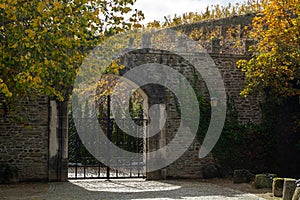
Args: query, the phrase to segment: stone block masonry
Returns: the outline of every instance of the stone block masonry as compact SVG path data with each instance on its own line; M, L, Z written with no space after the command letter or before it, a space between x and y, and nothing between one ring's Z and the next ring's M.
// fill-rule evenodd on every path
M252 122L257 123L261 123L261 113L260 104L264 101L264 97L259 95L251 95L246 98L241 96L240 93L243 89L245 85L245 75L241 70L237 68L236 62L241 59L246 59L250 58L246 55L238 55L213 53L209 53L208 56L210 56L219 70L223 79L227 95L229 100L233 101L239 115L239 120L243 123ZM191 66L182 58L171 53L164 51L146 50L140 51L132 52L124 57L123 61L126 67L126 71L136 66L148 63L157 63L169 66L174 69L181 73L189 80L191 84L195 84L193 82L194 77L193 66ZM199 92L207 95L206 87L205 83L201 77L201 74L196 73L200 78L194 87L201 91ZM169 94L168 98L169 100L173 98L173 94ZM158 91L149 91L152 95ZM174 111L177 108L170 108Z
M67 111L58 109L59 105L55 101L51 101L46 97L41 97L34 100L22 102L25 109L0 117L0 162L9 164L18 167L19 171L19 179L22 181L35 180L67 180L67 118L63 117ZM210 53L210 55L219 69L224 80L226 91L229 99L234 101L238 114L239 120L244 123L250 121L259 123L261 119L261 112L259 104L264 100L259 96L250 96L246 98L240 96L240 92L244 86L245 79L244 75L240 70L236 68L236 61L248 57L237 55ZM165 104L168 116L166 124L164 128L159 135L149 140L149 149L154 150L160 148L169 143L176 133L180 120L175 103L174 95L169 91L164 88L157 86L146 86L142 88L148 97L148 101L149 106L159 103ZM159 172L154 173L147 175L154 179L171 177L198 178L202 178L202 168L206 165L212 163L213 159L211 155L203 159L199 159L198 156L200 145L196 138L194 142L178 160ZM159 61L160 64L167 65L180 72L192 83L193 79L192 67L182 58L168 52L157 51L153 50L144 50L141 52L132 52L124 57L123 60L127 70L145 63L151 63ZM15 122L13 116L28 118L28 122L25 127ZM204 81L200 78L195 86L202 92L207 95Z
M66 102L58 103L54 100L51 100L47 97L39 97L20 102L20 108L13 112L0 116L0 163L7 164L14 167L17 167L19 176L19 181L67 181L67 118L65 117L67 113L66 106Z
M242 123L252 122L257 123L261 122L261 117L260 103L263 102L263 97L253 95L246 98L239 95L245 84L245 76L236 66L236 62L241 59L248 59L247 55L237 55L214 53L207 54L213 59L220 72L223 79L226 91L229 101L234 102L238 115L239 121ZM159 63L170 67L183 74L190 83L201 95L201 93L209 99L209 97L204 80L201 78L201 74L196 74L200 77L197 83L194 82L194 71L192 66L181 57L170 52L150 49L143 49L130 52L121 59L124 65L126 66L123 73L137 66L149 63ZM166 88L158 88L158 86L149 86L142 88L148 96L150 108L152 104L160 103L166 105L167 116L168 116L165 126L157 136L150 139L149 146L149 150L152 151L159 149L168 144L175 136L180 123L180 116L177 110L174 94ZM193 143L183 155L178 160L159 172L151 173L151 179L170 178L201 178L203 166L214 163L212 155L207 156L206 158L200 159L198 157L200 145L196 138ZM182 145L178 143L178 147L179 149ZM177 84L175 80L170 80ZM167 74L165 78L167 79Z
M60 103L45 97L39 97L31 100L20 102L24 109L3 115L0 109L0 163L5 163L18 168L20 181L40 180L59 181L67 181L67 175L68 164L67 153L68 136L67 115L67 102ZM226 91L229 100L233 101L238 113L238 118L242 123L246 123L250 121L257 123L261 122L261 117L260 103L264 101L263 96L250 96L246 98L239 96L245 84L245 76L240 70L236 68L236 62L240 59L248 59L250 55L232 55L220 50L219 41L214 40L211 53L208 54L214 61L220 72L224 81ZM204 81L201 77L201 74L197 74L200 78L197 83L193 82L194 78L194 72L193 67L181 57L166 51L162 51L150 49L134 50L123 56L121 60L125 66L123 73L139 65L150 63L157 63L171 67L185 76L194 87L209 98ZM165 125L159 134L147 140L148 144L148 150L152 151L167 145L174 137L180 124L180 117L177 110L174 94L165 88L154 84L155 85L146 85L141 88L148 97L148 107L157 104L165 104L168 117ZM187 150L178 160L161 170L146 175L150 179L173 178L201 178L203 167L214 162L214 160L211 154L205 158L201 159L198 158L199 149L201 144L195 139L191 146ZM198 23L177 27L187 33L199 27L228 26L232 23L237 24L246 25L251 22L253 15L248 15L244 19L237 17L229 19L224 19ZM25 126L15 121L16 116L27 120ZM172 80L176 85L176 80Z
M41 97L34 100L27 101L21 103L24 109L17 110L16 112L10 113L6 116L0 117L0 162L9 164L18 168L19 176L19 181L42 180L48 180L48 123L49 117L48 102L48 98L44 97ZM16 118L25 119L24 123L18 123Z

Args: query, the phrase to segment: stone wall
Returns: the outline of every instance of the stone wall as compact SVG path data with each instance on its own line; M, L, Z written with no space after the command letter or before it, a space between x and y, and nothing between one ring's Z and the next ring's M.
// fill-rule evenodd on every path
M233 102L238 112L238 118L242 123L246 123L250 121L256 123L261 123L262 115L260 105L264 100L264 96L254 95L250 95L246 98L240 95L240 93L243 89L245 85L245 76L243 72L236 67L236 62L241 59L247 59L247 56L236 55L228 54L216 54L210 53L210 55L213 59L215 63L218 67L222 75L225 86L226 92L228 96L228 100Z
M27 101L23 103L26 110L0 117L0 139L1 137L0 161L18 167L19 171L19 177L21 181L32 180L67 180L67 131L66 118L61 118L66 111L59 111L58 106L54 101L49 101L48 98L39 98L34 101ZM261 119L261 113L259 104L263 99L258 96L251 96L244 98L239 95L244 85L244 75L240 70L236 68L236 61L247 57L239 55L220 54L216 53L209 53L221 72L229 99L234 101L238 112L240 121L245 123L251 121L259 123ZM180 121L180 117L176 109L174 95L165 88L158 86L148 86L142 88L147 95L149 106L159 103L165 104L168 116L166 124L161 132L156 136L149 140L149 149L154 150L162 147L168 144L176 134ZM132 52L123 60L127 70L143 64L157 62L164 65L167 65L183 74L197 89L207 95L204 81L200 78L196 84L193 81L193 67L181 57L175 55L168 52L145 49L144 50ZM205 158L201 159L198 158L200 143L195 139L193 143L183 155L176 161L164 169L148 175L157 178L179 177L192 178L202 178L202 170L204 166L214 162L211 154ZM17 123L13 120L12 116L27 117L29 120L25 127ZM64 124L60 128L59 123Z
M179 31L181 31L187 35L189 35L193 30L198 29L204 27L204 31L211 31L212 30L219 26L223 28L220 30L224 33L221 35L224 35L226 31L226 29L234 25L238 25L242 26L242 28L252 23L252 19L257 15L254 13L250 14L237 16L227 17L229 18L214 19L196 22L190 24L180 25L182 26L177 26L171 29L173 29ZM204 32L205 35L206 32Z
M21 181L34 180L45 180L58 181L67 180L67 103L57 103L46 98L37 98L35 101L23 101L24 110L4 115L0 115L0 163L6 163L18 167L19 171L19 178ZM257 96L251 96L244 98L239 95L245 84L245 76L240 70L236 68L236 62L240 59L248 59L247 54L241 55L226 54L223 50L221 53L218 41L213 41L209 55L214 61L220 71L224 81L227 95L229 99L233 101L238 113L239 120L244 123L251 121L258 123L261 121L261 115L260 104L263 100L263 97ZM183 74L197 90L207 95L206 87L204 81L200 78L196 84L193 81L194 72L193 67L185 60L177 55L164 51L148 49L144 49L139 51L133 51L126 55L122 59L123 63L126 67L123 73L139 65L151 63L158 63L163 65L167 65ZM155 150L168 144L176 134L180 121L180 117L176 109L176 102L172 93L165 88L157 85L149 85L141 88L147 94L149 107L155 104L165 104L168 116L167 121L162 131L148 141L148 150ZM204 159L198 159L200 145L196 138L193 143L183 155L176 161L164 169L148 174L148 178L166 178L170 177L201 178L203 166L215 162L210 154ZM228 19L215 20L177 27L187 34L196 28L202 27L227 26L234 24L240 24L243 26L251 22L253 15L241 17L235 17ZM12 116L15 116L28 118L28 123L24 126L14 120Z
M208 55L211 57L221 73L224 82L227 95L229 100L233 102L239 114L239 120L244 123L250 122L260 123L261 119L261 114L260 105L263 101L263 97L258 95L251 95L246 98L241 96L240 93L243 89L245 85L245 75L241 70L237 68L236 62L241 59L248 59L248 55L235 55L229 54L209 53ZM189 65L187 61L180 57L170 53L162 51L148 50L139 51L131 52L124 60L127 71L128 70L136 66L148 63L157 63L169 66L174 69L181 73L189 80L191 84L195 84L193 82L194 77L193 67ZM194 87L196 87L203 93L208 94L205 90L205 82L201 79L201 75L197 73L200 78ZM151 95L159 96L155 90L150 90Z
M262 102L263 98L259 96L249 96L247 99L239 95L245 85L245 76L236 66L236 62L240 59L247 59L247 56L213 53L208 54L213 60L221 73L224 82L227 95L229 100L233 102L238 112L239 120L243 123L251 122L260 123L261 117L260 102ZM122 60L125 67L123 73L137 66L149 63L157 63L169 66L184 75L190 83L198 91L209 98L205 83L200 74L197 75L201 78L195 84L194 79L194 72L193 67L185 60L179 56L166 51L146 49L129 52ZM158 135L150 139L149 148L150 151L156 150L168 144L175 136L180 123L180 117L175 104L174 94L172 94L167 88L158 88L158 86L148 86L143 88L149 99L149 107L155 103L165 104L168 117L164 128ZM183 155L176 161L164 169L154 175L152 173L150 178L161 177L168 177L201 178L203 167L214 162L210 153L206 158L198 159L200 145L196 138L193 143ZM174 84L178 84L175 79ZM155 76L154 72L151 76ZM177 147L181 147L179 143Z
M51 100L47 97L40 97L20 102L18 108L7 113L1 111L0 120L0 164L6 164L18 168L19 181L39 181L43 180L52 181L67 181L67 141L67 102L62 102L58 103L54 100Z
M251 28L250 24L252 23L252 19L256 14L252 13L252 14L243 15L239 16L234 16L226 18L206 20L183 25L174 27L171 29L181 32L197 41L209 52L223 53L228 54L228 53L238 55L236 54L242 55L246 54L247 49L249 44L249 31ZM214 49L213 44L211 40L212 35L216 39L219 49ZM235 33L231 32L234 28ZM253 45L254 40L251 40Z
M19 173L19 180L23 181L34 180L48 180L48 117L48 98L39 98L35 100L30 100L22 103L24 108L13 113L9 113L5 116L0 116L0 163L6 163L12 166L17 166ZM21 123L18 123L18 118L22 119L25 124Z

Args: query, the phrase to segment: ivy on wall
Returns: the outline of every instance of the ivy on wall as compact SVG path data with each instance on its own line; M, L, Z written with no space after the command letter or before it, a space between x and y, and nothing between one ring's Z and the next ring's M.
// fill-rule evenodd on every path
M275 144L273 135L270 133L269 119L268 122L263 121L261 124L257 124L250 122L246 124L241 123L238 119L238 113L232 100L229 100L228 103L226 120L224 126L221 136L213 150L212 153L218 164L224 169L229 172L231 172L235 169L249 169L258 172L263 172L266 170L270 169L270 165ZM210 108L207 103L204 104L200 102L201 120L197 135L197 136L201 144L207 131L210 119Z

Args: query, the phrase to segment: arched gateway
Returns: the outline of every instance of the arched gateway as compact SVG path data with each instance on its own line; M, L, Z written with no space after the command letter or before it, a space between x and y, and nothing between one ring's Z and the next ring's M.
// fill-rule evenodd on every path
M27 109L27 113L12 113L5 116L0 116L0 147L0 162L6 164L18 167L19 181L34 180L64 181L68 180L68 120L67 116L68 106L68 102L58 102L46 97L41 97L30 101L23 102ZM234 100L239 116L240 121L245 122L250 121L259 122L261 118L261 113L259 105L263 98L256 96L251 96L245 99L239 95L243 87L245 78L243 73L236 66L236 62L240 59L248 59L248 54L239 55L229 54L225 52L220 53L220 41L213 40L212 43L210 56L218 67L224 81L226 92L229 98ZM141 87L144 98L144 118L146 115L155 116L162 119L165 114L168 116L164 125L158 134L143 140L145 144L145 151L154 151L163 147L169 144L175 136L180 123L180 115L178 108L177 100L173 93L167 88L160 85L152 84ZM195 81L195 72L189 62L181 57L166 51L151 49L144 49L133 51L123 56L121 60L128 70L141 65L149 63L157 63L168 66L183 74L193 87L209 98L204 81L200 78ZM146 174L147 179L182 178L201 178L203 168L205 165L215 162L210 154L204 158L199 159L199 152L200 144L196 138L179 159L163 168ZM241 16L238 21L236 18L197 23L180 28L185 31L191 31L196 26L229 26L230 22L245 24L250 23L252 16ZM13 122L13 115L28 116L28 124L30 128L25 128ZM162 104L166 106L155 110L156 113L147 113L149 107L157 104ZM151 160L147 160L147 164L151 166ZM160 158L164 159L166 155L162 154ZM196 75L201 77L200 73Z

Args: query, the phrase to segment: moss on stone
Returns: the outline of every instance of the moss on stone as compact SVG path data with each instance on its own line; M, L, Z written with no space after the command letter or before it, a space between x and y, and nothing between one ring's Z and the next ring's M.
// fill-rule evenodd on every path
M274 178L273 180L272 189L273 195L276 197L281 197L283 196L283 192L284 178Z
M268 176L265 174L257 174L255 177L254 184L255 182L255 188L259 189L260 188L272 188L272 181L271 177L275 177L278 175L274 174L268 174Z

